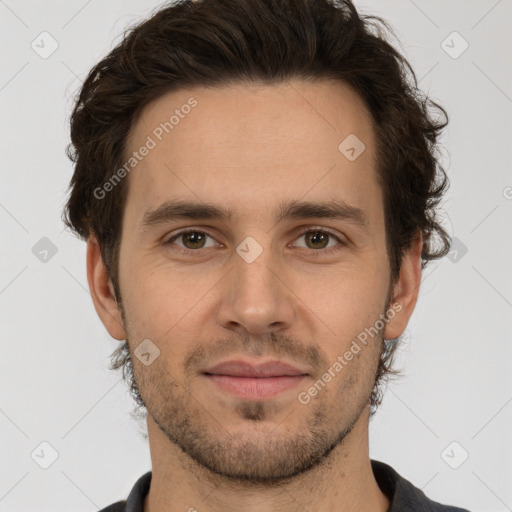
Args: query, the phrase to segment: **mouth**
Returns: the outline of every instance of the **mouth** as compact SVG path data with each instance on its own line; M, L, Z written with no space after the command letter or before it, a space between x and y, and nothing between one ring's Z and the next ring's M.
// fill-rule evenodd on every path
M225 362L208 369L201 374L217 387L216 388L240 398L250 400L259 400L273 397L288 390L292 389L309 376L307 372L280 361L271 361L257 365L238 360Z

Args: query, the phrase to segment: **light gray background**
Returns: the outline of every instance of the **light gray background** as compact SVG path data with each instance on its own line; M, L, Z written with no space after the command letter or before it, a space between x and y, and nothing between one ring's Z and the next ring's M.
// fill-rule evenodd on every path
M0 0L0 30L2 34L0 83L1 121L1 163L0 218L2 238L0 289L1 352L0 367L0 511L92 511L125 497L138 477L150 468L149 448L129 414L133 405L120 376L108 370L109 356L118 343L109 337L96 315L88 292L85 268L85 244L63 230L60 215L72 169L64 153L68 139L68 119L73 97L89 69L117 43L124 28L148 15L159 3L155 1L132 0L46 1ZM512 292L511 261L512 175L510 165L512 134L512 83L510 53L511 1L386 1L357 1L361 13L376 13L392 23L425 91L447 108L451 121L443 139L446 148L444 160L452 185L443 209L448 212L447 229L468 248L426 269L419 302L406 334L407 342L397 362L407 375L389 386L382 408L370 425L371 457L388 463L432 498L478 511L498 512L512 510L512 432L511 335ZM60 46L45 60L30 47L43 30L49 32ZM470 45L457 59L449 56L440 44L456 30ZM42 237L50 238L58 252L43 263L31 251ZM58 453L58 459L46 470L37 465L52 453L39 443L48 442ZM462 41L451 35L445 44L460 50ZM450 468L461 461L466 451L470 457L457 469Z

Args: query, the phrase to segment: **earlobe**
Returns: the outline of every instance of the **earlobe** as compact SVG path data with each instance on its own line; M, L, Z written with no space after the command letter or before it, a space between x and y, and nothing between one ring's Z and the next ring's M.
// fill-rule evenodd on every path
M114 288L111 280L102 258L100 248L97 240L95 236L91 235L87 242L87 277L90 291L94 306L99 317L105 327L111 336L118 340L122 340L126 339L126 334L120 310L116 300Z
M395 310L393 316L389 315L389 321L387 322L384 334L385 339L395 339L402 335L405 330L414 310L418 297L421 280L421 256L423 244L421 233L418 233L403 257L400 273L399 277L393 288L393 292L390 305L390 309Z

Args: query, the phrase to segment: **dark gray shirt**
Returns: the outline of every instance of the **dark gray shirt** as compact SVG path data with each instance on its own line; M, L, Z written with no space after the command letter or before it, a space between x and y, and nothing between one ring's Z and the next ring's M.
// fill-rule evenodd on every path
M377 482L383 493L387 495L391 504L388 512L469 512L468 510L445 505L430 500L423 492L401 476L390 466L384 463L373 460L371 461L373 472ZM100 511L101 512L144 512L144 500L149 491L152 473L150 470L138 480L132 489L127 500L120 501Z

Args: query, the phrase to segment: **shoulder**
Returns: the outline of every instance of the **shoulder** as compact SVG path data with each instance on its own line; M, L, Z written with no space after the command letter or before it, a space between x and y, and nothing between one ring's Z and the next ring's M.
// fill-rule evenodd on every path
M99 512L125 512L126 502L126 500L123 500L110 505L109 506L105 508L100 510Z
M127 499L114 503L98 512L143 512L145 499L149 491L152 476L152 472L150 471L141 476L137 481L131 490Z
M391 466L379 461L372 460L371 463L375 478L381 489L389 498L391 505L388 512L407 512L411 511L418 512L471 512L466 509L459 508L452 506L439 503L430 499L418 488L395 471Z

